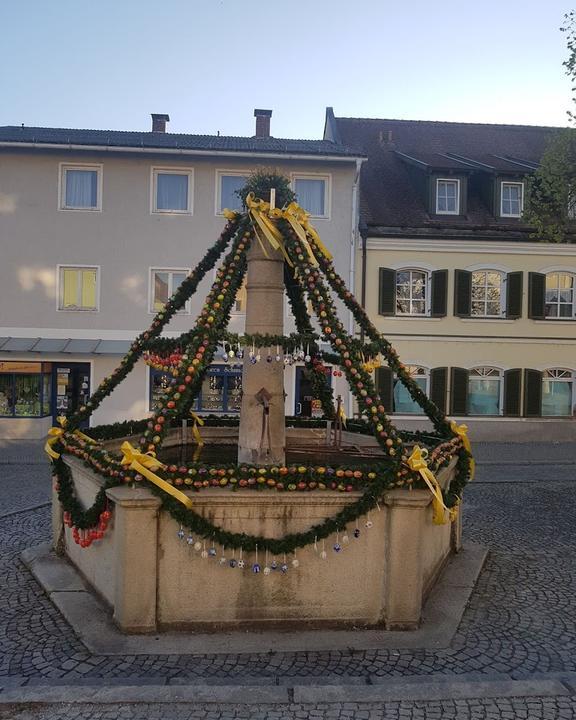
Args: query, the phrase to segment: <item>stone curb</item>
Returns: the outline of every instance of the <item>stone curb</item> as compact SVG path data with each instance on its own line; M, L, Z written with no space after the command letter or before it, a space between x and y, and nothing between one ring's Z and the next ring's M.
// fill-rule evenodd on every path
M264 704L379 703L409 701L425 702L447 700L482 698L543 697L571 696L572 689L559 680L526 680L452 681L427 679L423 682L389 681L376 685L329 685L305 686L296 684L292 686L232 685L134 685L94 687L90 685L30 686L7 689L0 693L0 706L31 703L82 703L105 704L146 703L240 704L259 705Z
M430 595L424 608L421 628L415 631L395 632L376 629L358 630L324 630L293 632L261 631L257 632L232 632L213 634L183 632L148 635L124 635L114 625L108 608L89 588L73 566L52 552L48 543L25 550L20 557L52 601L90 652L97 655L137 655L141 654L168 655L184 654L189 655L240 654L305 651L391 649L436 649L448 647L456 631L487 556L487 550L484 546L468 543L461 552L450 559L441 578Z

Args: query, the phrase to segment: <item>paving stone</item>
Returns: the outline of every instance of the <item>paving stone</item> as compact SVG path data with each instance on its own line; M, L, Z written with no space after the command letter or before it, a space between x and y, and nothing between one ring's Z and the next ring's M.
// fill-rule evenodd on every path
M85 684L118 684L133 679L135 684L166 682L240 682L247 676L264 681L278 677L282 685L298 684L298 678L330 677L363 682L370 678L386 679L440 677L450 680L473 673L475 678L528 679L536 673L576 673L576 505L573 501L576 473L574 443L542 447L482 445L478 480L467 489L463 508L465 538L488 546L491 552L450 648L442 650L386 650L191 656L185 655L91 656L18 558L23 550L50 539L50 513L47 507L0 517L0 686L14 677L20 682L68 682L66 678L76 677ZM576 717L573 698L523 698L508 700L432 706L386 704L386 716L380 706L358 708L359 717L401 717L430 719L434 717L485 718L510 716L519 718ZM49 500L51 479L47 464L39 461L41 449L0 444L0 484L3 490L2 512L17 511ZM78 705L61 710L63 720L85 717L115 717L111 705L102 710ZM504 482L512 467L488 464L499 460L516 461L528 450L530 465L523 468L525 482ZM302 705L303 717L346 717L352 708ZM27 709L19 709L14 718L60 717L49 709ZM254 717L247 709L237 705L222 709L217 717ZM206 708L176 708L176 718L206 717ZM571 470L559 473L543 461L558 458ZM296 716L287 706L273 706L279 718ZM128 718L138 717L130 706L121 708Z

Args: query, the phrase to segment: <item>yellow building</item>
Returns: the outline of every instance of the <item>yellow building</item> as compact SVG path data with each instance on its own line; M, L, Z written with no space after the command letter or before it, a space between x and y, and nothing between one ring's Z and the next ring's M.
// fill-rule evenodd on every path
M327 110L325 139L340 142L368 157L361 174L361 228L357 245L356 290L374 324L391 340L419 383L438 405L471 427L475 439L520 440L569 439L575 437L576 391L576 300L574 293L576 274L576 244L542 244L531 238L531 230L522 219L528 175L534 172L555 128L347 118L335 118L331 108ZM392 409L397 423L409 427L422 424L418 408L387 368L378 371L377 383L385 404Z

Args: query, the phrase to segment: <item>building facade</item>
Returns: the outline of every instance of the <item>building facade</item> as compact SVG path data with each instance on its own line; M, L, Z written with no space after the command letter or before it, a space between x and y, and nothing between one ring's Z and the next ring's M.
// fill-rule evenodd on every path
M451 416L470 425L475 439L574 439L576 428L576 246L569 237L564 245L537 243L522 217L529 175L534 172L556 128L345 118L336 118L330 108L327 112L325 138L351 147L368 157L361 176L361 239L357 249L357 292L376 326L393 344L421 387ZM395 422L406 427L423 426L419 408L388 369L377 370L377 383L385 405L393 410Z
M167 115L154 115L151 133L15 127L0 127L0 437L42 437L58 415L79 405L117 365L133 338L150 324L152 317L220 235L224 225L223 208L238 208L237 190L256 167L272 167L289 176L300 203L311 213L314 225L331 246L339 272L353 283L360 157L337 142L281 139L270 137L270 111L256 111L256 135L252 138L171 134L166 132ZM145 417L162 393L166 377L141 362L110 398L94 413L93 424ZM240 411L241 368L220 358L206 378L196 409L202 412L231 413ZM286 412L290 415L309 407L300 363L286 370ZM169 336L176 336L190 328L212 283L213 274L206 278L186 308L171 322ZM229 329L242 332L244 316L243 297L240 293ZM349 403L348 389L335 377L335 388ZM293 328L286 303L286 330Z

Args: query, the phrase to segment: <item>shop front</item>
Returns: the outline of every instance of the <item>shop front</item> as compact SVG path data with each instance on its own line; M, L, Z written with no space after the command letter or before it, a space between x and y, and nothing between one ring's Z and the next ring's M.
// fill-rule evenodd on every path
M56 417L74 409L87 400L90 394L90 363L70 363L0 360L0 438L11 439L38 439L44 437L51 426L56 423Z

